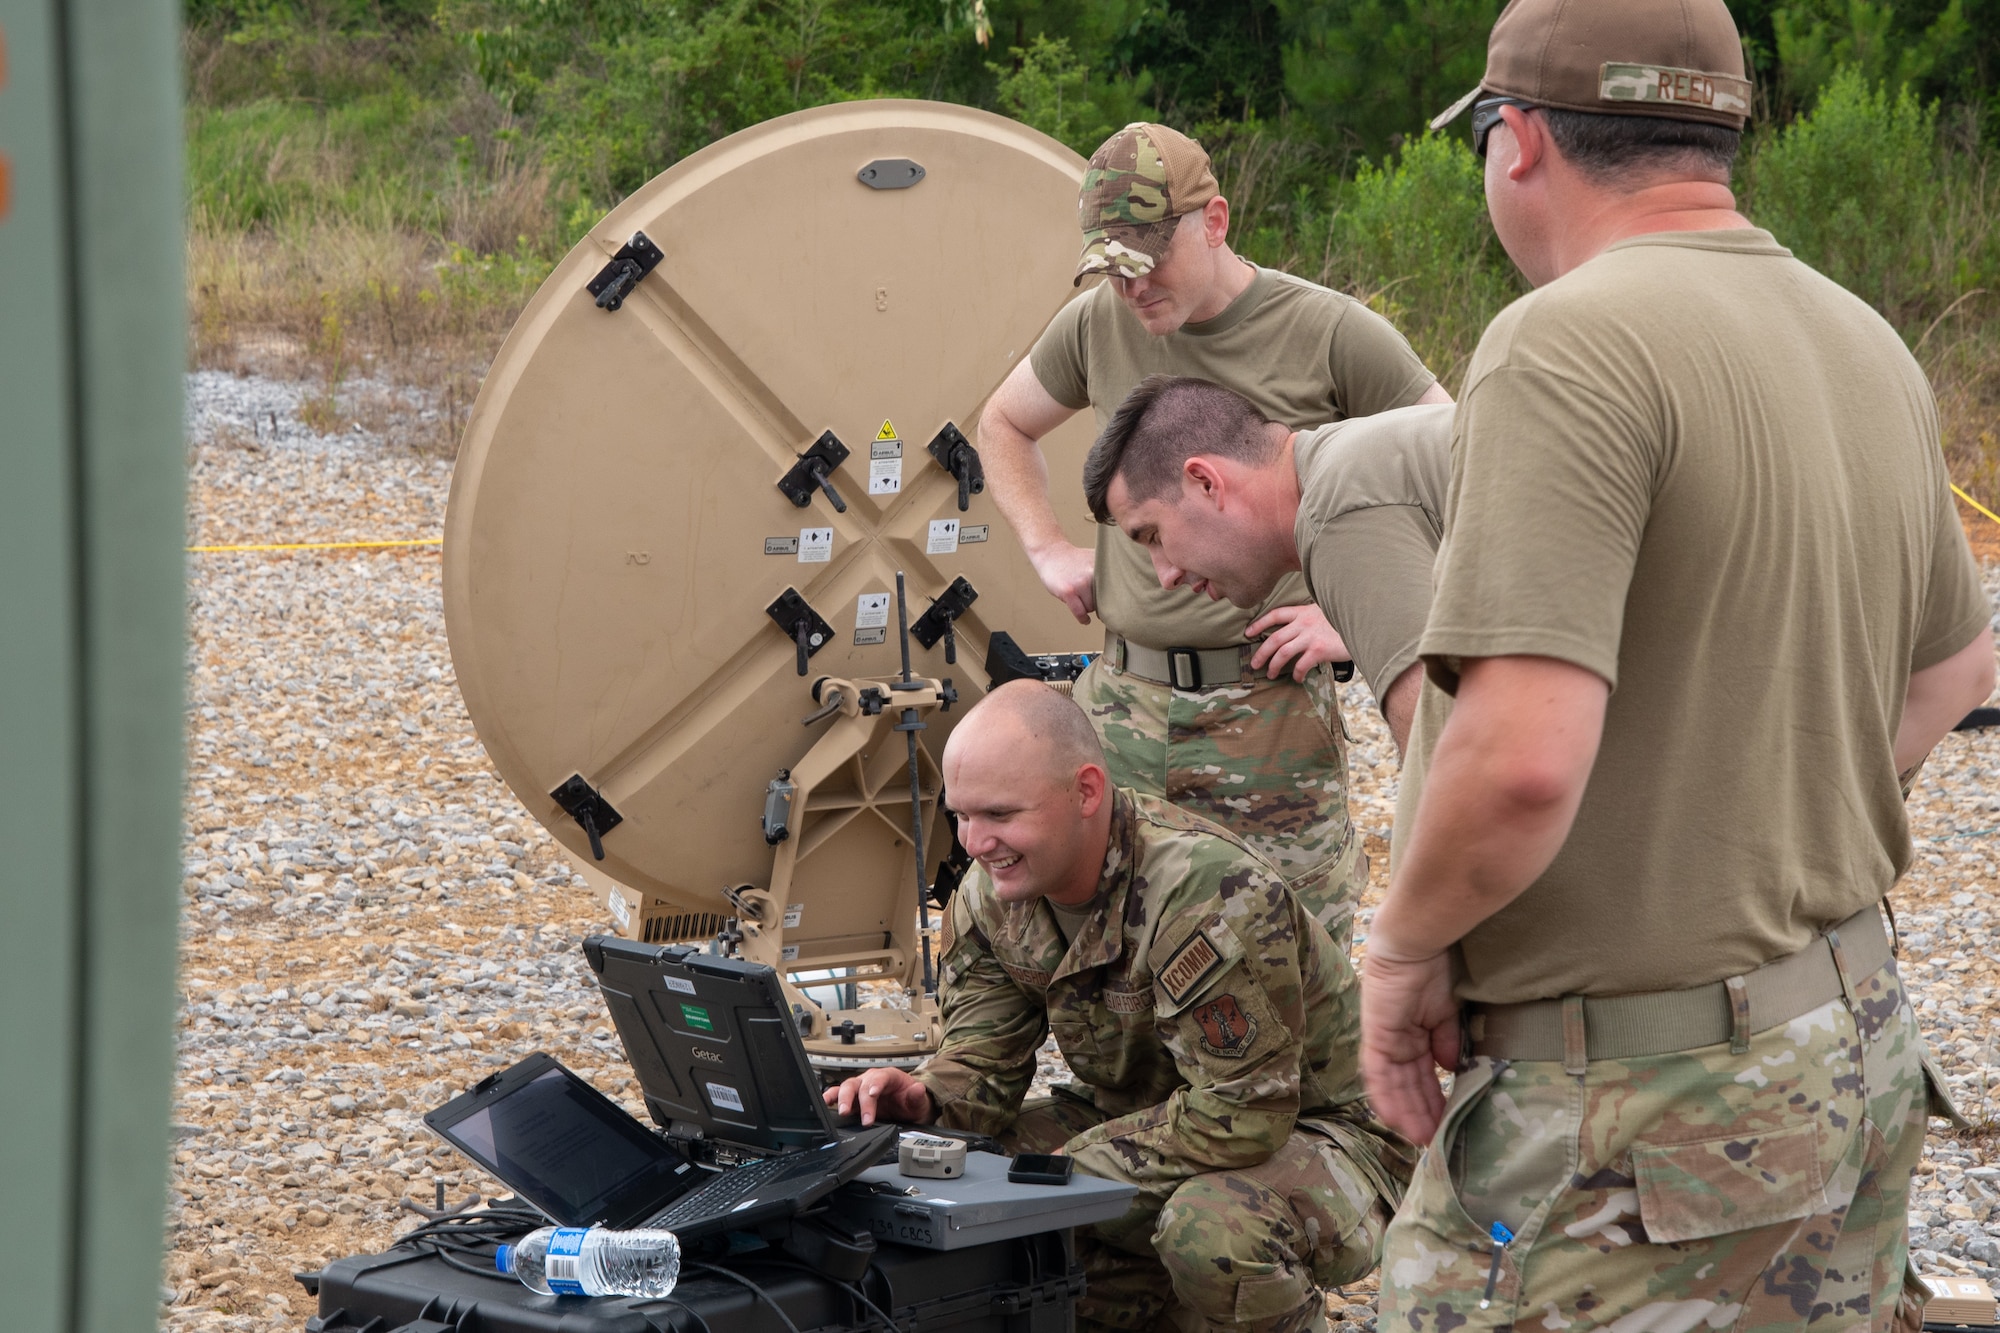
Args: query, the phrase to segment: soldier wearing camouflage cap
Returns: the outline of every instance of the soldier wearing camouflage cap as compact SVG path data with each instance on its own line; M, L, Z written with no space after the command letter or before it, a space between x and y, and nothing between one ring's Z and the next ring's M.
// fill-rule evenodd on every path
M1106 628L1106 652L1077 682L1077 696L1098 729L1115 782L1168 799L1225 825L1280 868L1322 924L1344 943L1367 866L1347 811L1345 738L1329 666L1348 654L1296 576L1248 612L1158 585L1144 552L1110 527L1099 532L1094 551L1069 544L1056 520L1039 439L1080 409L1093 409L1100 430L1132 387L1153 372L1202 376L1240 392L1269 418L1299 428L1448 397L1393 327L1359 301L1238 258L1227 245L1229 210L1200 144L1165 126L1139 122L1110 137L1090 159L1079 204L1084 243L1076 277L1106 279L1070 301L991 398L980 420L979 444L992 492L1046 586L1083 623L1095 612Z
M952 899L939 989L945 1032L940 1052L915 1073L873 1069L827 1094L840 1111L913 1123L936 1122L998 1136L1013 1151L1067 1153L1082 1171L1139 1187L1128 1213L1078 1235L1089 1284L1078 1310L1080 1328L1297 1330L1325 1328L1324 1292L1370 1272L1414 1152L1372 1120L1357 1082L1355 980L1345 956L1267 864L1220 828L1163 802L1110 785L1090 723L1070 700L1038 682L1012 682L991 693L954 730L941 764L964 844L979 862ZM1051 1032L1078 1082L1026 1100L1041 1045Z
M1723 0L1512 0L1492 30L1486 76L1467 104L1498 239L1537 289L1505 310L1481 338L1454 421L1452 475L1431 615L1419 647L1427 672L1401 788L1390 890L1372 925L1364 971L1363 1066L1377 1112L1428 1147L1384 1249L1382 1333L1488 1328L1680 1330L1916 1327L1920 1308L1906 1293L1908 1189L1936 1094L1878 905L1912 857L1900 784L1994 681L1991 615L1950 496L1929 384L1892 327L1736 212L1729 173L1750 98L1737 31ZM1433 1061L1459 1068L1448 1101Z

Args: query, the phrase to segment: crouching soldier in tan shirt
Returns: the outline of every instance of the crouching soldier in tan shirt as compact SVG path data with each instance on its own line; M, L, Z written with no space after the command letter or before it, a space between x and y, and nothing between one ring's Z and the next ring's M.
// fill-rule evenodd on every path
M937 1123L996 1135L1011 1151L1067 1153L1082 1171L1139 1187L1128 1213L1078 1234L1088 1277L1078 1327L1323 1329L1326 1290L1371 1272L1414 1154L1371 1117L1358 1085L1356 980L1344 955L1271 867L1221 828L1159 800L1110 785L1091 725L1073 701L1037 682L1014 682L992 693L955 729L942 758L947 796L976 865L952 900L940 988L945 1033L939 1053L914 1073L874 1069L827 1093L844 1114L858 1105L863 1122ZM1077 1082L1026 1100L1039 1049L1051 1030Z

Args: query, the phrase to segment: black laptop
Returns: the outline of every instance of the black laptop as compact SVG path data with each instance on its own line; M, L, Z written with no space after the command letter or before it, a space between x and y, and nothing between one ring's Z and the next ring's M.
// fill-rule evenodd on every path
M666 1133L655 1133L545 1053L489 1077L424 1118L427 1125L560 1225L654 1226L676 1231L684 1240L797 1215L878 1161L893 1144L897 1126L842 1132L823 1101L778 979L770 967L701 953L685 946L662 948L609 937L591 937L584 947L654 1118ZM717 1172L700 1163L717 1156L742 1164Z
M662 1227L687 1240L795 1216L876 1163L897 1130L892 1126L797 1152L772 1156L720 1171L702 1167L546 1053L538 1053L481 1083L425 1117L426 1124L560 1226Z
M825 1146L843 1135L803 1047L798 1024L774 970L764 965L710 954L687 945L656 946L609 936L592 936L582 946L652 1116L672 1138L692 1140L702 1152L718 1151L728 1157L756 1156Z

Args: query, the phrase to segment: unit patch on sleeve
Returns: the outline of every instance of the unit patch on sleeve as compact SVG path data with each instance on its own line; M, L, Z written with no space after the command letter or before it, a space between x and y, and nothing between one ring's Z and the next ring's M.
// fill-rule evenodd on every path
M1173 1004L1181 1005L1194 990L1223 964L1222 957L1206 937L1197 930L1168 959L1155 976Z
M1200 1046L1210 1054L1226 1058L1241 1058L1250 1048L1259 1030L1256 1021L1243 1011L1232 992L1226 993L1197 1007L1192 1013L1201 1028Z

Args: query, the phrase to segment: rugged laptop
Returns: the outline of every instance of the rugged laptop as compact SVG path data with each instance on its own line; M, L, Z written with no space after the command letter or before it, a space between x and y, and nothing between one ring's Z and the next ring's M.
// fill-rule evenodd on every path
M686 1240L790 1217L814 1205L878 1160L897 1132L888 1126L846 1139L832 1137L803 1151L770 1156L719 1172L693 1164L686 1155L548 1055L539 1053L497 1074L425 1116L425 1123L560 1226L664 1227Z

